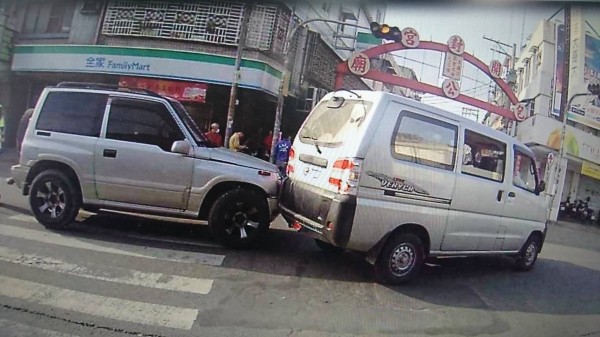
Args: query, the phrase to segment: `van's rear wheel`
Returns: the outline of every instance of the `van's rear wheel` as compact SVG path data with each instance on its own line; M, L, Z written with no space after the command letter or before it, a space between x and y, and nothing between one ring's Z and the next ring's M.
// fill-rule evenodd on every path
M270 224L269 208L266 198L261 196L254 192L242 189L235 189L224 194L215 201L210 211L208 221L210 232L220 243L227 247L236 248L248 248L253 245L264 235Z
M419 237L413 234L407 233L398 233L389 239L379 256L375 265L375 274L378 282L390 284L401 284L410 280L416 276L422 265L424 260L424 247Z

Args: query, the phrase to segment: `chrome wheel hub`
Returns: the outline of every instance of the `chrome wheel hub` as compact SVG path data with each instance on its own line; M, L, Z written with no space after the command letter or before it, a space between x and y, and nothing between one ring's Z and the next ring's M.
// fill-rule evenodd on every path
M407 243L403 243L395 248L390 258L390 268L393 274L397 276L402 276L408 273L413 267L415 263L416 257L415 250L413 246Z
M61 187L56 185L51 182L47 182L43 185L45 190L39 189L36 195L39 201L38 211L43 214L48 214L52 218L57 218L64 210L66 206L65 196L65 192Z
M537 245L535 242L531 242L528 246L525 253L524 259L525 264L528 265L532 264L534 262L537 252Z

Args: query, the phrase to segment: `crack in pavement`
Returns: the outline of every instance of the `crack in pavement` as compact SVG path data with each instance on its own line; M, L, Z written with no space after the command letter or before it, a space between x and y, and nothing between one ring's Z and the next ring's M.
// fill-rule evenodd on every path
M78 321L44 313L39 311L32 310L20 307L17 307L5 304L2 304L2 307L6 309L26 313L57 320L63 321L71 324L75 324L81 326L89 328L103 330L141 337L168 337L168 336L157 334L148 334L136 331L132 331L118 328L115 328L107 326L103 326L92 323L82 321Z

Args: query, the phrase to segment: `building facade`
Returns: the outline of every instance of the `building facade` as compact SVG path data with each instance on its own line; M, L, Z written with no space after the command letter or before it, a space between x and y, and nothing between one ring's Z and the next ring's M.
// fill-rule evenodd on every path
M564 141L564 158L560 160L561 137L563 125L559 119L562 93L565 59L569 56L570 66L568 88L568 97L587 92L587 84L597 82L600 78L600 37L595 32L600 30L599 9L595 6L585 7L573 6L571 26L571 47L569 55L565 55L564 44L565 29L563 23L545 21L541 22L529 40L517 62L517 86L518 98L527 106L530 117L517 125L517 137L532 148L540 161L540 175L548 184L547 193L551 219L556 219L560 201L564 201L568 196L572 200L590 198L589 206L597 212L600 208L600 99L591 95L575 98L566 112L567 119Z
M147 88L180 99L201 128L207 128L211 122L218 122L225 129L230 90L235 77L239 86L232 129L245 131L252 138L259 138L273 127L276 103L283 64L283 50L288 32L307 19L319 18L344 21L367 27L371 17L368 7L359 3L348 5L310 1L294 4L276 2L192 1L98 1L63 0L59 1L5 1L6 12L14 24L15 38L12 42L9 87L10 96L8 130L14 130L24 110L34 105L41 90L46 86L65 81L91 82ZM318 100L319 96L333 89L334 67L353 52L360 29L333 23L313 22L291 39L289 55L293 71L286 92L282 130L288 134L294 134L306 116L307 99ZM357 77L352 83L353 89L369 89L368 85ZM240 71L236 71L235 58L238 47L243 49ZM14 133L8 133L7 145L14 146ZM240 42L243 29L247 38ZM374 13L384 14L380 6Z

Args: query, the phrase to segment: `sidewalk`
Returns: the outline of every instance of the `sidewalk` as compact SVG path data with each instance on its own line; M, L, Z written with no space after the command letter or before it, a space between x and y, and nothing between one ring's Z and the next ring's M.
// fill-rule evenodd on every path
M600 226L595 221L593 224L588 222L585 225L577 221L572 222L560 220L561 221L553 222L555 221L550 222L550 226L554 226L566 228L573 230L576 230L582 232L594 233L600 235Z

